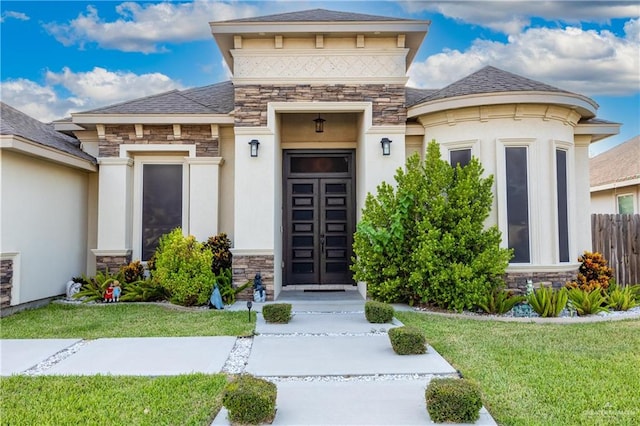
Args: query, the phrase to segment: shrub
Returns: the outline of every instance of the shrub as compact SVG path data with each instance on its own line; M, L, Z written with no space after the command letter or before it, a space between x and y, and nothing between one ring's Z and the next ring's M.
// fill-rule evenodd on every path
M607 311L606 304L607 299L600 288L596 288L590 291L579 288L573 288L568 291L568 298L573 308L580 316L585 315L595 314L599 312Z
M228 411L230 420L235 423L256 425L271 422L275 416L275 410L277 395L277 388L275 384L266 380L245 374L239 376L227 384L223 392L223 396L222 403Z
M399 168L395 176L396 186L384 182L378 186L376 196L368 194L354 238L354 262L351 268L357 281L367 281L369 294L373 299L385 302L432 303L444 308L459 310L476 306L481 296L500 286L511 255L509 250L500 248L501 234L496 226L485 228L484 223L491 210L493 177L484 178L482 166L475 157L468 166L453 168L441 158L439 145L434 141L429 144L424 163L417 154L409 158L405 168Z
M287 303L276 303L272 304L267 304L262 307L262 314L266 322L273 323L288 323L291 318L292 305Z
M205 248L211 250L213 256L211 266L212 271L215 275L219 275L223 271L232 267L232 263L231 242L225 233L220 233L215 236L209 237L207 241L203 244Z
M368 322L373 323L386 323L390 322L393 318L394 314L394 310L393 306L385 303L374 301L367 301L365 304L365 316Z
M388 329L388 335L393 349L397 354L401 355L422 354L426 353L426 339L422 331L416 328L405 326Z
M501 315L508 312L517 304L526 300L526 296L516 296L510 291L499 289L494 289L492 292L488 293L482 298L478 304L478 306L487 313L492 314L497 314Z
M542 317L557 317L567 304L568 296L568 292L566 288L555 290L551 287L546 287L542 286L542 287L534 291L527 296L527 300L532 309Z
M183 236L181 228L177 228L169 233L162 236L155 254L155 270L153 274L154 279L168 291L171 302L186 306L206 304L210 297L214 282L214 276L211 270L212 252L207 250L192 236Z
M129 264L121 267L120 272L122 275L125 283L132 283L136 281L140 281L145 279L144 274L144 267L138 259L137 261L129 262Z
M146 302L167 300L169 296L166 290L155 280L148 279L146 280L141 280L126 284L125 290L120 300L124 302Z
M480 417L479 413L482 406L481 393L479 387L473 383L463 379L447 378L437 379L431 380L425 391L425 395L427 410L432 421L439 423L449 422L450 423L473 423Z
M616 285L608 287L607 304L608 307L616 311L626 311L638 305L638 301L633 286L627 286L622 288Z
M571 282L566 285L572 288L579 288L584 290L591 291L597 288L607 289L613 276L613 270L607 266L607 262L601 254L597 252L593 252L585 251L583 255L577 258L580 263L581 261L577 277L577 281Z

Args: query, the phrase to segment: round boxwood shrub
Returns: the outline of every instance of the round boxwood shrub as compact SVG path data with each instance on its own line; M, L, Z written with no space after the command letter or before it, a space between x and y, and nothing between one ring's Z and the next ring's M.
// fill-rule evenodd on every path
M224 406L228 411L230 420L235 423L256 425L264 423L271 423L275 416L276 407L277 389L275 384L266 380L246 374L239 376L231 382L227 384L223 392L223 398L222 402Z
M388 334L393 350L400 355L423 354L426 352L426 339L422 331L417 328L406 326L389 329Z
M291 317L292 305L287 303L276 303L272 304L267 304L262 307L262 314L266 322L271 323L288 323Z
M365 304L365 316L368 322L373 323L386 323L391 322L394 314L394 308L390 304L374 301L367 301Z
M474 423L479 417L479 412L482 406L480 387L464 379L446 378L441 379L432 379L425 391L426 406L430 417L434 422L441 423L445 422L454 423Z

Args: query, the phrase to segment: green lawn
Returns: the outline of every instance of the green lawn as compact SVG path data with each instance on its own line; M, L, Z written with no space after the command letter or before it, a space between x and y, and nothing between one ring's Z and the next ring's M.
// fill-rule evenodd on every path
M466 377L480 383L484 396L484 403L499 424L510 425L640 425L640 320L632 320L569 325L482 321L460 319L410 312L397 312L396 316L405 324L415 326L425 331L429 344L433 347Z
M14 338L77 338L90 339L112 337L207 336L246 336L252 334L255 326L255 315L252 311L252 321L248 322L248 312L233 312L210 310L180 310L156 305L136 304L112 304L105 306L74 305L53 303L41 308L25 311L0 319L0 337L5 339Z
M45 376L33 377L17 376L5 377L0 380L0 399L2 403L2 424L11 425L198 425L209 425L221 407L221 393L227 378L221 374L213 375L193 374L169 377L124 377L104 376L70 377Z

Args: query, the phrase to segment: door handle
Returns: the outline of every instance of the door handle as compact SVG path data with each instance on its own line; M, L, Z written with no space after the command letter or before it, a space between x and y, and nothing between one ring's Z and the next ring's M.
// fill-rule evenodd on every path
M321 234L320 237L320 243L321 253L324 254L324 251L325 239L323 234Z

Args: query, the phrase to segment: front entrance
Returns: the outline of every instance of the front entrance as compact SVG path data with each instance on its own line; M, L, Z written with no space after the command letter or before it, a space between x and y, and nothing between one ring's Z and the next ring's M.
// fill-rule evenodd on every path
M355 224L354 199L354 168L352 151L284 151L284 207L283 211L284 243L284 285L315 284L354 284L349 267L351 261L353 236Z

